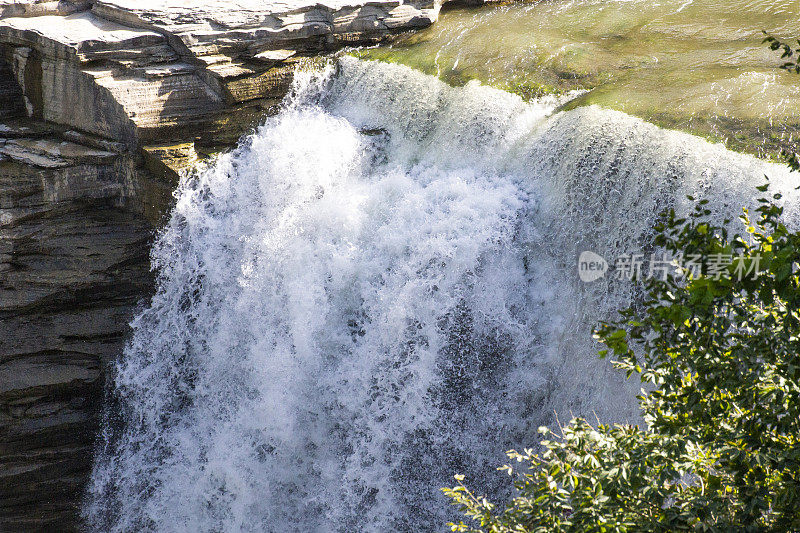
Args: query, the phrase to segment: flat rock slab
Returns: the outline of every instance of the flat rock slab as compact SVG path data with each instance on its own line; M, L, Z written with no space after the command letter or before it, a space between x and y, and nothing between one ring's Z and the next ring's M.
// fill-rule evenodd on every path
M66 15L81 10L86 9L90 4L92 0L0 0L0 18L19 16L36 16L50 14L55 14Z
M11 160L42 168L60 168L82 163L108 163L116 157L115 153L96 149L67 141L61 141L50 139L4 139L0 138L0 154Z
M95 16L89 11L66 16L48 15L33 17L13 17L3 19L0 25L0 35L4 36L4 41L16 41L22 44L31 44L42 39L46 39L78 53L93 51L145 47L165 42L165 37L159 33L143 29L129 27Z
M112 10L138 17L142 21L174 31L241 29L261 27L276 23L276 17L317 9L334 12L348 7L353 8L367 6L393 7L407 2L400 0L321 0L211 0L203 2L194 2L183 0L98 0L95 4L96 9ZM423 4L426 2L411 2L411 4Z
M138 39L161 41L165 38L161 34L151 31L128 27L95 16L88 12L84 12L66 16L50 15L35 17L15 17L3 19L4 25L12 28L37 32L43 36L76 48L97 46L98 44L104 47L121 43L131 43Z
M360 41L392 30L423 27L436 21L442 0L232 0L211 0L204 2L190 2L182 0L96 0L92 9L98 15L128 25L149 28L177 37L192 55L199 56L226 53L250 58L265 51L290 47L320 49L319 38L328 38L333 42Z

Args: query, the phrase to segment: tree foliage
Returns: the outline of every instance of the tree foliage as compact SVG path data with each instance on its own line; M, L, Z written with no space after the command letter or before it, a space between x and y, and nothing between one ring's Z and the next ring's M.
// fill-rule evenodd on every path
M647 281L645 304L621 311L619 320L601 325L594 334L606 347L600 355L613 357L615 366L646 383L649 391L638 398L648 427L593 425L576 418L556 434L543 427L542 451L508 452L514 466L504 466L516 488L516 497L501 507L472 492L457 475L458 486L443 490L470 520L451 525L453 531L505 533L539 532L732 531L800 531L800 261L800 232L789 231L782 220L781 194L760 198L757 210L742 214L742 233L728 234L728 221L721 225L710 224L707 201L699 201L686 220L669 211L657 228L657 244L676 255L733 258L724 272L712 271L707 262L699 272L683 271ZM794 62L799 51L769 37L770 46ZM767 194L768 184L757 189Z
M778 39L764 32L766 36L763 43L767 43L772 50L780 53L783 63L780 68L796 74L800 74L800 39L797 40L799 47L793 49L791 45ZM793 151L784 150L782 154L790 167L795 171L800 171L800 154Z
M789 231L781 220L782 208L773 203L780 195L761 199L754 223L747 212L741 217L747 232L729 237L726 228L707 223L708 208L702 200L688 219L680 219L671 211L658 229L658 244L671 252L713 257L722 254L734 258L724 275L711 275L706 265L700 274L648 280L644 312L626 308L619 321L600 325L595 336L608 347L601 355L614 354L615 365L631 375L635 373L653 389L639 398L649 431L627 426L593 426L576 418L556 436L546 429L543 454L509 452L510 458L525 465L521 472L504 467L514 478L518 494L502 511L461 484L445 491L474 522L452 525L454 531L489 532L740 531L800 531L800 341L800 233Z

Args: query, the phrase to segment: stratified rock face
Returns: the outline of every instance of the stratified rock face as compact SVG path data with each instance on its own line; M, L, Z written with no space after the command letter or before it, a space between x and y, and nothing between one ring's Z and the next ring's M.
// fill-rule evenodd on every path
M66 140L71 136L39 122L13 120L0 123L0 208L0 531L69 530L74 527L78 503L90 464L103 383L103 364L119 354L134 307L151 286L146 252L152 226L139 214L122 206L129 185L137 171L130 156Z
M0 531L69 531L77 529L80 502L89 471L102 403L105 366L121 352L133 312L152 287L147 250L154 229L168 209L178 173L204 155L230 146L274 108L289 88L296 66L310 57L345 45L374 42L395 31L426 26L436 20L442 0L203 0L0 0Z
M102 136L123 140L131 145L190 137L196 131L226 132L233 116L251 125L253 112L260 115L285 93L298 59L346 44L370 42L383 38L392 31L429 25L437 18L441 0L369 0L329 0L319 3L307 1L217 0L190 2L183 0L123 0L84 2L15 2L0 0L0 44L3 58L11 67L24 93L26 105L32 116ZM233 127L240 134L243 127Z
M436 20L441 3L434 0L371 0L367 2L356 0L328 0L321 2L310 0L210 0L194 6L181 0L97 0L93 11L107 18L138 27L154 28L180 41L176 47L212 65L219 62L221 56L242 60L255 59L272 60L262 54L277 50L320 51L344 43L360 42L383 35L388 31L428 26Z

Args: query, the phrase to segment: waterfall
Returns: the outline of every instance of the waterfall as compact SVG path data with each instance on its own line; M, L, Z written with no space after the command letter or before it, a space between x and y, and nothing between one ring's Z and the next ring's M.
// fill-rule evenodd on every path
M576 253L590 249L606 257L652 249L652 229L662 208L689 209L687 194L709 199L718 217L735 217L767 173L796 205L790 174L782 168L616 112L593 107L557 112L570 95L529 101L473 82L456 89L406 67L345 58L322 72L300 73L284 106L235 149L181 180L172 217L154 245L152 260L159 277L157 293L133 323L134 335L114 370L112 399L84 513L95 531L209 532L213 531L326 532L444 531L454 512L439 490L462 472L471 483L501 497L508 482L495 468L503 463L506 449L536 445L537 427L581 414L607 422L637 422L636 382L628 382L597 357L591 327L637 297L637 284L608 277L586 284L577 278Z

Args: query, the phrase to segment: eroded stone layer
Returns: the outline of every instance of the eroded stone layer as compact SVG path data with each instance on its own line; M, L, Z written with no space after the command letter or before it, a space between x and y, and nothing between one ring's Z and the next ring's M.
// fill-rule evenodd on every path
M78 505L90 466L102 395L104 364L114 358L121 349L134 308L150 286L147 250L153 227L136 211L125 206L122 198L135 170L128 157L67 141L55 142L47 127L14 129L20 137L0 139L0 531L72 530L75 526ZM39 138L26 136L37 133L49 136ZM13 129L4 123L0 131Z

